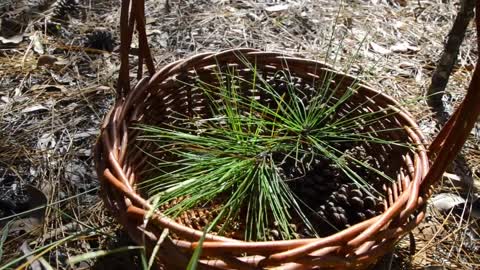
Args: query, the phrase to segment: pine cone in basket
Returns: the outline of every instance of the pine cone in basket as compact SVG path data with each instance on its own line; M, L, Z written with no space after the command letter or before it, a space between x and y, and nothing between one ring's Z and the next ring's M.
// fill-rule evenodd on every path
M337 190L330 193L326 199L322 196L317 195L318 199L318 204L309 206L316 212L310 215L310 219L317 233L321 236L325 236L380 214L383 208L381 200L378 198L368 194L352 183L344 183L339 185ZM304 228L300 232L307 237L313 237L314 233Z
M327 200L329 194L338 189L341 183L341 176L339 172L331 167L326 160L321 161L317 161L318 163L315 170L309 172L306 176L292 182L291 186L295 194L306 204L312 207L316 207Z
M280 73L276 73L275 75L267 78L265 83L277 92L275 93L286 93L293 90L296 96L300 98L304 104L308 104L311 98L316 91L314 87L312 86L312 82L305 82L302 78L296 77L291 77L287 75ZM264 88L264 85L260 85L260 88Z
M175 222L190 228L201 231L204 231L207 226L216 218L219 213L222 206L220 200L207 203L205 205L197 207L184 211L177 216L172 218ZM223 228L225 230L223 236L241 239L243 238L244 229L238 224L234 222L233 224L230 224L230 228ZM185 197L181 197L173 200L168 203L161 205L158 210L163 213L185 199ZM216 226L210 233L214 234L221 230L224 223L225 222L219 221Z
M179 216L172 218L178 223L197 230L203 230L210 222L214 217L214 213L207 208L200 208L196 209L191 209L187 211L182 212ZM160 212L164 212L166 211L184 199L183 197L181 198L177 198L171 201L170 202L159 207Z
M367 179L370 184L376 187L381 186L385 180L385 179L377 173L367 167L376 168L380 168L380 162L373 156L369 154L364 145L349 144L348 149L344 151L344 154L351 157L355 157L355 159L360 160L362 164L355 162L350 159L347 159L350 168L351 168L355 171L365 179Z
M299 199L301 199L309 219L316 233L321 236L325 236L380 214L383 208L381 199L371 195L363 189L359 187L337 167L333 161L324 158L315 160L314 164L314 169L309 171L305 176L295 181L291 181L290 186ZM374 158L368 155L368 153L362 145L349 144L336 145L337 149L343 149L342 152L346 155L362 161L363 165L346 158L349 167L361 177L369 182L373 186L370 188L378 188L378 185L386 181L364 165L372 166L376 162ZM314 237L315 233L311 229L307 229L305 224L299 224L299 232L302 237ZM372 195L376 192L372 190Z

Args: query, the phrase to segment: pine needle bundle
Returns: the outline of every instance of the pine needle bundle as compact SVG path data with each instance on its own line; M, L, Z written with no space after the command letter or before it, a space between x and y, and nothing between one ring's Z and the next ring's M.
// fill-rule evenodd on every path
M342 145L356 143L395 145L408 148L406 144L383 138L377 135L392 129L370 130L366 128L397 111L382 110L360 114L356 113L362 104L348 111L349 101L356 93L357 81L342 89L331 83L333 74L328 72L324 78L311 81L283 72L267 77L256 70L255 64L244 61L250 72L247 76L241 69L218 67L216 82L205 82L199 78L194 82L180 81L186 86L199 89L208 101L209 116L187 115L175 111L172 123L156 126L144 125L136 127L144 133L139 140L156 143L157 152L148 154L153 158L153 171L156 176L142 182L141 187L146 191L157 209L169 203L169 208L164 211L166 215L177 217L183 212L200 207L209 208L221 202L214 219L210 221L207 230L222 234L234 230L242 230L245 240L290 239L300 237L295 225L299 223L315 235L319 235L308 212L309 207L299 194L292 189L292 183L304 177L316 167L320 160L327 160L355 186L367 194L377 198L382 196L382 192L372 185L359 174L358 168L369 171L386 181L391 181L388 175L371 165L346 152ZM174 205L170 203L178 198L183 198ZM288 173L292 167L296 173Z

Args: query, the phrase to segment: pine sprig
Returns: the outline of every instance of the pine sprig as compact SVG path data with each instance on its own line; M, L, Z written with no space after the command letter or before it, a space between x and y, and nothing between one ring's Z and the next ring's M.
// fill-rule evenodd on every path
M407 148L406 144L381 137L382 132L396 132L396 128L377 129L375 124L398 111L389 108L361 113L345 110L346 106L357 92L359 85L355 81L344 90L332 85L333 72L327 72L324 78L313 82L313 90L309 92L298 86L289 73L283 72L273 75L280 87L273 85L257 72L255 65L242 58L243 64L253 72L252 80L244 78L233 68L216 71L217 81L208 83L198 79L194 83L181 82L188 87L200 89L209 102L210 117L201 119L197 116L189 117L176 112L174 125L165 124L161 127L139 126L144 134L140 139L154 142L157 147L154 167L160 172L158 176L143 182L142 186L157 203L156 207L160 207L178 198L184 198L165 211L166 215L176 216L189 209L205 206L221 199L221 209L207 230L217 228L219 233L227 231L234 222L242 219L245 226L245 240L267 240L269 228L277 227L283 239L289 239L296 236L290 225L294 214L313 232L310 222L302 210L303 203L289 187L287 177L282 171L288 159L304 173L313 168L316 157L329 160L349 179L368 194L378 196L382 194L352 168L352 164L363 168L386 180L391 180L387 175L369 164L345 153L338 145L344 143L360 143L393 145ZM253 95L244 95L246 88L252 93L260 93L273 104L264 104Z

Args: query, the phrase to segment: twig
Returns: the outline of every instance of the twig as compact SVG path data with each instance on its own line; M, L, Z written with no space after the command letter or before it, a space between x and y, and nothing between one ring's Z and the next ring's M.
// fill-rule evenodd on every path
M164 9L166 14L170 13L171 9L171 7L169 1L170 0L165 0Z
M456 16L454 23L450 32L442 54L435 70L433 74L431 84L428 90L428 103L429 105L435 113L438 120L439 120L439 124L444 124L448 116L443 105L442 100L443 95L451 73L459 52L459 48L465 36L466 30L470 21L473 17L474 13L475 0L460 0L460 8Z

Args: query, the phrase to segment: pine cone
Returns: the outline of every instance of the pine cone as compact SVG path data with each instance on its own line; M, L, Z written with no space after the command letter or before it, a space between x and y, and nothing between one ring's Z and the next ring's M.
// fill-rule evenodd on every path
M209 204L203 207L196 207L182 212L177 216L172 218L174 221L185 226L198 230L203 231L216 217L221 209L221 205L211 202ZM165 204L161 205L159 208L159 212L165 212L169 209L186 199L188 197L178 197ZM221 221L220 224L217 224L216 229L217 231L223 225Z
M114 44L114 40L111 32L106 29L100 28L98 28L94 30L94 31L87 35L87 39L85 42L85 47L86 47L99 50L109 51L109 52L113 51Z
M383 209L383 204L380 199L367 194L361 190L353 183L341 184L336 184L335 192L330 192L326 191L322 192L312 192L312 194L306 194L305 197L309 196L309 207L316 211L310 214L309 218L317 234L321 236L326 236L372 217L380 214ZM307 229L303 226L299 232L305 237L314 237L315 233ZM322 194L330 194L325 198ZM316 203L312 198L316 198Z
M349 226L380 214L381 210L381 200L370 195L360 189L354 184L348 183L350 184L342 184L338 191L333 193L329 199L331 201L335 204L346 209L346 213L348 222L345 226Z
M329 194L338 189L342 181L341 176L337 170L331 168L331 166L327 159L317 159L312 163L316 163L315 168L299 179L291 178L294 174L293 169L286 168L288 179L296 179L289 182L290 186L295 194L305 203L311 208L316 209L320 205L326 202Z
M16 35L17 35L22 32L24 27L26 27L26 25L14 19L8 18L1 18L0 21L0 36L9 37Z
M78 0L58 0L55 4L53 9L52 20L55 21L61 22L65 22L69 20L69 17L73 17L78 15L79 11L79 5Z
M14 5L13 1L11 0L5 0L0 3L0 10L1 14L2 14L7 11L12 9Z

